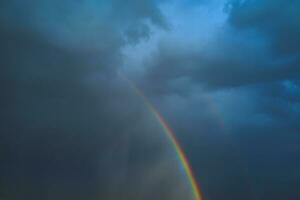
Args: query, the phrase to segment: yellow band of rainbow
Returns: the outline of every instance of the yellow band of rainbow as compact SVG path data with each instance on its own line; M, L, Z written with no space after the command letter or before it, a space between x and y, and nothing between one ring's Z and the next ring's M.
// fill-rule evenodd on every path
M190 184L194 198L194 200L202 200L202 196L201 193L200 188L197 183L196 179L194 175L190 164L184 152L177 139L175 134L172 130L168 125L164 119L160 114L137 87L129 80L125 77L121 75L131 86L137 94L139 96L142 98L145 104L153 114L163 129L169 140L170 140L175 151L185 172Z
M189 163L187 158L183 150L179 144L178 140L176 138L175 134L165 121L163 117L152 107L150 107L155 116L161 125L164 131L170 140L183 167L190 184L193 194L195 200L202 200L201 192L194 175L190 164Z

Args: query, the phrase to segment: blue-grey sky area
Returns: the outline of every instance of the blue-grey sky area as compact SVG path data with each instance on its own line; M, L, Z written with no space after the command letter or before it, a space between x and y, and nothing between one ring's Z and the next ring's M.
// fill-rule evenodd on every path
M298 14L300 2L295 0L138 0L88 0L84 1L56 0L39 1L1 0L0 5L0 83L0 200L26 199L37 200L63 199L88 200L102 199L107 200L188 200L193 198L190 186L173 148L161 127L143 100L130 85L135 85L163 116L175 133L191 164L202 191L204 200L259 200L300 199L300 124L300 19Z

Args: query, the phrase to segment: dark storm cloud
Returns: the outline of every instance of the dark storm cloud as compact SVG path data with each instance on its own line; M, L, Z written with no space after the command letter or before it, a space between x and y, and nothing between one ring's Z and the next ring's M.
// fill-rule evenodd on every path
M145 72L136 80L170 123L180 139L190 159L196 174L203 188L205 199L268 199L281 198L298 199L300 195L298 190L299 182L299 169L300 163L297 157L300 151L298 145L300 128L299 124L300 114L299 93L300 89L299 30L299 17L296 12L300 9L298 1L254 1L229 1L224 4L224 11L228 15L225 21L211 40L202 42L200 37L189 44L190 38L172 36L171 38L162 37L156 50L150 53L142 63L146 68ZM195 27L190 27L184 33L194 32ZM199 19L199 29L203 27L203 35L206 30ZM174 30L179 32L183 30Z
M299 98L299 25L296 13L300 5L295 1L224 1L224 22L209 39L202 41L193 36L201 33L210 35L211 30L201 23L215 23L209 19L220 16L210 16L218 1L184 1L184 12L177 16L168 13L168 7L163 9L176 25L178 16L184 17L183 38L172 35L176 28L166 19L159 8L158 1L119 0L107 1L34 1L26 2L14 0L0 2L1 42L0 76L1 80L0 175L0 199L70 199L190 199L189 187L182 179L177 161L166 143L159 126L124 80L115 75L124 62L123 47L133 47L145 41L151 41L152 32L161 29L167 30L166 37L159 38L157 49L141 62L144 72L141 76L128 73L129 77L138 77L135 81L159 110L176 133L191 162L204 194L204 199L299 199L299 153L298 140L300 111ZM188 18L190 9L194 12L198 7L210 14L206 16ZM197 21L202 32L197 30L190 21ZM149 51L147 44L141 51ZM137 58L140 52L134 52Z
M209 43L206 47L200 50L183 47L168 43L162 45L159 49L146 64L149 67L145 77L142 78L141 82L146 85L151 92L167 92L178 91L184 93L188 92L190 87L194 87L198 84L203 89L213 90L231 88L256 84L288 80L297 80L300 76L300 71L298 66L300 62L298 55L293 55L277 56L273 54L273 50L261 44L261 37L246 33L241 36L240 33L230 29L223 34L220 38L216 38L217 42L213 43ZM157 81L152 84L146 84L149 76L149 80L156 79ZM182 84L183 88L179 85Z
M156 2L148 0L140 2L135 0L123 2L118 0L108 1L47 1L38 1L24 2L17 0L12 1L1 1L1 21L4 28L5 26L20 28L29 28L47 35L50 40L56 39L60 45L71 44L70 48L75 45L85 48L91 49L100 48L104 51L108 48L114 48L118 49L121 45L124 45L125 40L138 42L141 38L149 37L150 31L149 24L163 28L167 28L167 23L160 11ZM112 52L113 56L117 52Z
M247 160L249 167L249 173L252 183L259 183L254 187L257 198L268 199L275 198L286 198L295 199L299 198L299 193L296 188L299 186L299 168L300 164L297 156L300 150L297 144L300 140L298 133L300 132L298 120L300 116L299 103L299 63L300 39L299 35L300 27L298 22L300 17L297 14L300 4L296 1L244 1L243 3L239 2L233 3L230 13L229 21L233 27L242 32L255 31L263 38L269 42L270 49L268 50L274 55L270 59L274 60L277 59L282 66L280 73L275 73L278 65L272 66L270 73L271 78L279 75L281 79L274 79L270 82L259 84L251 89L256 91L256 111L254 115L254 121L250 123L246 121L242 124L236 124L232 130L237 136L241 150L244 154ZM285 187L288 183L289 187Z
M287 80L291 79L295 80L300 77L299 62L299 35L300 27L298 21L297 9L299 11L299 3L294 1L230 1L223 5L226 5L225 10L229 16L227 21L214 37L213 41L209 41L202 48L198 49L192 46L188 47L182 42L178 44L171 40L162 42L156 53L152 55L148 62L144 63L147 67L148 71L142 81L147 83L147 75L150 80L155 79L159 80L152 84L143 83L153 92L160 92L175 91L180 89L172 83L183 79L190 83L191 87L197 84L206 89L212 89L237 87L245 85ZM199 30L201 27L201 22L199 22ZM200 42L195 39L195 43Z
M183 176L175 166L179 166L164 138L161 128L126 82L118 77L116 72L122 63L121 49L127 42L136 42L148 36L150 31L149 23L164 28L168 27L155 2L149 1L108 1L42 1L31 1L26 3L19 1L1 1L0 56L1 105L0 148L0 198L7 199L165 199L187 199L191 198L188 186Z
M299 159L296 158L300 151L298 143L300 127L298 122L299 116L299 105L297 111L291 108L292 104L286 101L282 101L281 99L262 96L259 100L258 104L261 108L259 110L260 115L264 115L267 120L259 120L259 118L256 114L256 121L237 125L233 128L231 130L235 135L239 151L242 152L248 171L248 179L254 192L256 197L262 199L283 198L288 197L292 199L296 199L299 198L299 193L297 189L299 182ZM289 184L289 188L285 186Z
M300 47L300 41L299 37L300 31L299 18L298 11L300 7L300 3L298 1L290 0L286 1L282 0L278 0L272 1L273 0L257 1L237 1L233 0L229 5L230 9L230 16L229 20L234 26L240 29L254 29L259 31L266 35L267 38L271 40L274 50L284 54L299 53Z

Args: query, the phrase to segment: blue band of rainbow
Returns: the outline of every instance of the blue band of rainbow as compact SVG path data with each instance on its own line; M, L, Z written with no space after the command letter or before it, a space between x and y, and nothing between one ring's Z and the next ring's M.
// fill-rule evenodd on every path
M188 179L191 187L194 199L195 200L202 200L202 197L199 185L198 185L192 169L190 164L184 152L177 139L175 134L169 126L161 115L147 99L139 89L129 80L125 77L121 75L131 86L137 94L139 96L142 98L145 104L153 114L163 129L168 138L171 142L174 149L176 153Z

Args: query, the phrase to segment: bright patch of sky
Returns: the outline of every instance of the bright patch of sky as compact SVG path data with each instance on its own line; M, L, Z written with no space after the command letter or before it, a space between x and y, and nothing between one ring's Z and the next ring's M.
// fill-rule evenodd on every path
M225 2L223 0L203 1L198 2L173 0L173 1L164 2L160 7L163 14L166 18L169 24L169 30L163 30L155 26L151 26L151 36L137 44L129 44L123 48L123 53L125 61L122 71L130 76L138 76L143 74L146 64L151 58L152 55L156 53L157 49L164 45L168 44L175 48L190 50L193 49L198 50L205 47L213 40L216 35L224 26L226 22L227 16L226 12L224 10L224 6Z

